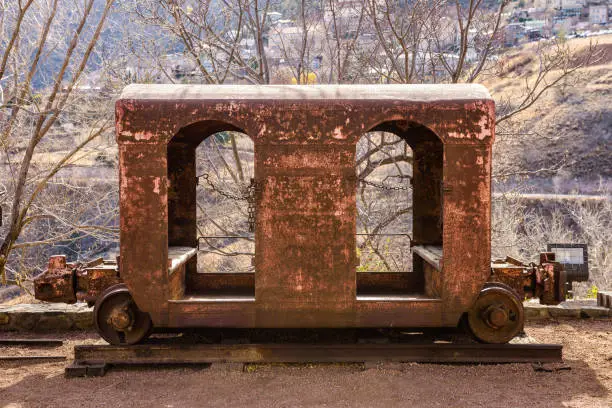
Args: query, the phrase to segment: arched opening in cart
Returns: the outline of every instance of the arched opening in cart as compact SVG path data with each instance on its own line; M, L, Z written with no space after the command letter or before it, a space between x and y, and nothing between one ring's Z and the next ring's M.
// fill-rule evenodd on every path
M356 156L357 193L356 202L357 206L356 229L357 255L359 259L357 273L382 272L408 272L412 270L411 251L410 245L412 234L412 164L413 156L412 149L401 137L389 132L368 132L361 137L357 143Z
M423 125L407 121L390 121L378 125L362 136L357 145L356 154L357 195L356 232L356 250L359 262L356 268L357 297L365 300L380 296L422 296L435 298L440 296L443 218L442 205L443 144L435 133Z
M168 144L168 229L170 298L175 299L198 297L241 297L252 298L254 294L254 264L255 246L254 231L256 214L254 160L254 144L251 138L240 129L232 125L216 121L206 121L193 124L180 130Z
M254 143L249 136L240 132L224 131L213 134L202 142L196 150L196 171L198 180L197 193L198 264L198 273L241 273L254 272L253 258L255 254L255 191L254 166Z

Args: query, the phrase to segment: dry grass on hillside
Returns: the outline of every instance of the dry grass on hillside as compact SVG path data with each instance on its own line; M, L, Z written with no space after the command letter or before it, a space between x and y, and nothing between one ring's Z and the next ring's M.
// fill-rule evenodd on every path
M579 69L567 79L560 80L559 86L544 93L532 107L520 113L499 127L495 148L495 170L520 168L530 170L554 167L563 167L562 175L567 183L554 186L564 194L577 189L587 193L593 193L601 177L608 179L612 177L612 157L609 146L612 129L612 115L609 102L612 91L612 35L590 38L569 40L567 44L573 55L573 61L585 61L590 45L595 44L595 50L587 66ZM483 82L490 90L500 110L504 104L516 104L525 96L526 86L532 86L537 77L543 54L535 42L515 51L508 53L501 62L501 70ZM553 70L549 74L547 81L554 81L562 72ZM538 177L551 178L552 174L544 172Z

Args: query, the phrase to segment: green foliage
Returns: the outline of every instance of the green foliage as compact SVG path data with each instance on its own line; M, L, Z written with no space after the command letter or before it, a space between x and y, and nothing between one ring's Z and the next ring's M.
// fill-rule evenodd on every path
M566 36L566 31L563 27L558 31L557 36L558 39L561 44L565 43L567 39Z
M587 292L586 297L588 299L596 299L597 297L598 292L598 288L596 285L592 285Z

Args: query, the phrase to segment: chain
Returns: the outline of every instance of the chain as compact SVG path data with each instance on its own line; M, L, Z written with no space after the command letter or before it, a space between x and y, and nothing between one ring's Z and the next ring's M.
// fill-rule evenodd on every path
M250 186L246 188L247 193L241 196L238 196L228 192L222 190L215 186L210 179L209 174L205 173L197 177L197 179L203 178L205 182L209 185L211 189L219 194L224 197L232 200L237 201L248 200L248 190Z
M209 174L205 173L197 177L197 181L201 178L209 185L211 189L226 198L236 201L247 201L248 206L247 210L248 216L249 232L255 232L256 212L256 200L257 184L254 178L251 178L249 186L246 187L242 196L235 195L220 189L211 182Z
M251 178L250 184L247 188L248 194L247 203L248 201L248 216L249 232L255 232L256 216L256 199L257 185L254 178Z
M369 185L373 187L385 190L392 190L397 191L404 190L408 190L412 189L412 186L397 186L399 185L392 186L388 186L388 185L371 182L363 178L361 178L357 180L361 182L364 184Z

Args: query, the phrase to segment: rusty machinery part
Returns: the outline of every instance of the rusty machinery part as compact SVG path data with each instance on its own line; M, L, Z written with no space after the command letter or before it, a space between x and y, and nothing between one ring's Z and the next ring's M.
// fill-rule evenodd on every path
M47 270L33 279L35 296L36 299L49 302L61 302L71 304L77 302L76 291L76 277L75 277L77 265L66 262L66 257L63 255L50 256Z
M124 284L118 284L107 289L97 300L94 307L94 321L96 329L102 338L112 345L129 345L138 343L145 339L150 335L152 328L152 323L150 317L147 313L140 311L134 302L127 288Z
M527 264L508 256L505 260L497 260L492 263L492 274L490 280L499 283L504 283L513 289L518 295L521 300L528 298L539 298L541 304L554 305L558 304L566 299L567 287L566 283L567 277L562 264L555 261L554 253L540 253L540 264L531 263Z
M35 299L51 302L75 303L79 301L87 302L89 306L93 306L98 296L109 287L121 282L118 267L118 262L113 260L104 260L100 258L84 263L67 263L65 255L56 255L50 257L47 270L34 279Z
M496 287L503 288L509 291L520 301L522 301L522 299L519 293L510 285L501 282L497 282L489 281L490 282L486 282L483 286L483 290L484 289L492 287Z
M523 330L524 320L524 314L522 302L516 292L506 285L493 282L488 282L481 291L477 299L467 314L467 324L470 332L479 342L500 344L508 342Z

